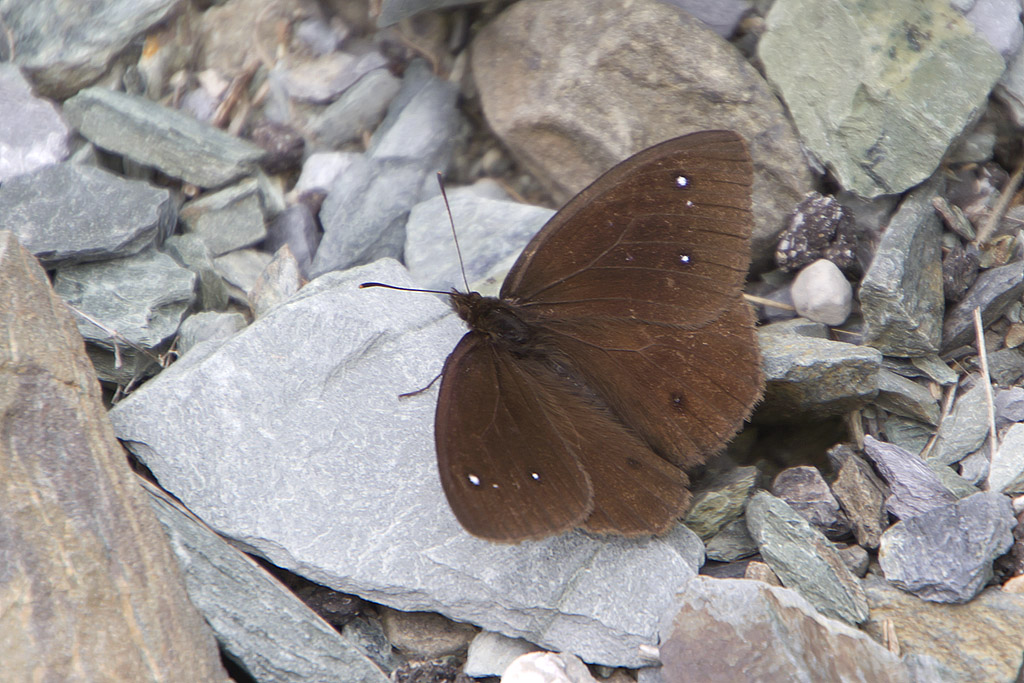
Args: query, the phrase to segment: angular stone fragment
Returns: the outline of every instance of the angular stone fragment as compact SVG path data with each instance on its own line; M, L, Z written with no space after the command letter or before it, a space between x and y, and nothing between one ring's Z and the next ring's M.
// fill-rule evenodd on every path
M757 491L747 506L747 524L751 535L758 544L761 554L786 586L799 592L823 614L855 624L867 619L868 609L860 585L830 542L785 502L764 491Z
M124 156L146 166L153 166L166 174L202 187L218 187L253 172L264 151L255 145L198 121L184 113L164 107L147 99L94 86L81 91L64 103L65 118L86 138L98 146Z
M1016 524L1008 497L996 492L979 492L954 503L934 508L899 522L883 534L879 549L879 563L888 581L924 599L939 602L965 603L979 593L993 576L992 561L1008 550L1013 542L1011 530Z
M0 231L0 386L0 553L3 557L0 584L0 640L3 652L3 680L226 681L213 635L188 599L175 557L114 436L100 394L100 389L72 317L63 302L52 292L45 272L9 231Z

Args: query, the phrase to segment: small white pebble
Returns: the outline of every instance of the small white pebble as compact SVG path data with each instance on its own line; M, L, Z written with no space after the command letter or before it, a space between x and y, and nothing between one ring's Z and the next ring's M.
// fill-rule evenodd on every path
M577 656L567 653L539 652L531 652L518 657L510 664L501 677L501 683L596 683L585 664Z
M810 320L832 326L838 326L845 322L852 310L852 287L835 264L825 259L819 259L802 269L795 279L791 287L792 300L798 314Z

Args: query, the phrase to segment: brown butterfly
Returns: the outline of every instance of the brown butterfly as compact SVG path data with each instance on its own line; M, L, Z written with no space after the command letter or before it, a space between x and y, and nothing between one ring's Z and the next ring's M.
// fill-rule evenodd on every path
M623 161L573 198L529 243L505 279L498 298L451 291L452 306L471 328L445 362L435 418L435 439L441 482L451 508L467 532L499 543L536 539L573 529L630 536L661 533L686 511L691 495L686 471L721 449L743 423L762 394L763 381L752 313L741 294L750 261L752 165L743 139L729 131L705 131L666 141Z

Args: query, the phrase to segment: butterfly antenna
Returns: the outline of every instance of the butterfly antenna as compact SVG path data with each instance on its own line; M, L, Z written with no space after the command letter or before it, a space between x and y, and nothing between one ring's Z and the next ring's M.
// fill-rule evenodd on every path
M464 264L451 210L447 197L444 182L443 174L439 170L437 177L441 193L449 219L455 245L457 252L460 267L466 291L470 289L464 266Z

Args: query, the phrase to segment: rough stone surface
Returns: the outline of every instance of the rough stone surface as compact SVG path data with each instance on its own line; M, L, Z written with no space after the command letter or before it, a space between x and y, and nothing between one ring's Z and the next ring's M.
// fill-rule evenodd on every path
M950 674L936 680L972 683L990 683L994 681L1015 681L1021 666L1024 647L1024 595L1007 593L996 588L988 588L971 601L963 605L927 602L892 586L879 575L872 573L867 576L863 583L871 610L871 617L862 627L875 638L882 638L885 621L892 620L902 652L922 656L932 656L950 670Z
M177 213L168 190L155 188L140 181L127 180L101 169L73 164L55 164L7 181L0 187L0 212L5 226L15 232L21 242L48 268L132 255L162 238L173 228Z
M574 652L590 663L639 666L638 644L654 644L658 618L672 593L694 574L704 551L698 537L681 525L662 537L642 539L600 538L574 533L514 546L493 544L467 535L450 512L438 479L432 435L436 388L405 399L398 396L428 385L465 328L439 299L357 287L363 281L411 282L396 262L386 262L322 277L208 354L190 353L120 403L110 413L118 434L154 473L159 482L220 533L239 540L256 553L317 583L406 611L433 611L548 648Z
M124 156L138 163L156 168L168 175L202 187L218 187L253 172L264 151L254 145L196 120L188 115L162 106L147 99L98 87L83 90L64 103L64 118L86 138L98 146Z
M936 473L918 456L896 445L879 441L869 435L864 438L865 453L875 465L890 488L890 495L886 502L887 510L900 519L912 517L934 508L954 502L956 498L952 492L942 484Z
M381 608L381 621L385 634L392 645L407 656L416 660L432 660L444 657L464 654L479 630L470 624L454 622L437 613L429 612L405 612L388 608Z
M0 552L3 569L0 582L0 649L3 653L3 678L13 681L46 680L226 680L214 639L188 597L173 554L111 430L96 379L70 312L52 292L45 272L9 231L0 231L0 342L0 514Z
M699 576L689 582L663 620L660 656L663 663L660 673L665 683L751 681L880 681L908 683L912 680L898 657L863 633L839 621L821 616L808 601L795 591L743 579L721 579Z
M493 200L481 197L470 187L448 192L448 199L459 240L459 245L469 283L491 276L501 282L506 274L494 272L507 259L516 257L553 214L551 210L508 201ZM407 225L405 246L406 262L412 276L422 287L444 291L454 288L465 289L443 199L439 195L418 204L411 211Z
M199 343L226 339L247 326L245 318L241 313L199 312L186 318L180 326L176 347L179 355L184 355Z
M940 408L937 400L925 386L906 378L902 377L883 368L879 372L878 378L879 384L879 394L875 403L887 411L922 421L933 425L938 424L940 415Z
M102 379L124 384L133 379L135 370L131 364L119 368L113 349L117 343L121 358L135 358L145 365L152 363L152 359L137 347L151 351L158 349L174 335L194 299L196 278L195 274L179 265L170 257L153 249L133 256L116 260L70 266L58 269L54 281L54 290L69 304L93 319L78 319L79 332L89 341L94 353L90 354Z
M722 562L732 562L755 554L758 550L756 542L752 539L747 528L746 523L742 518L729 523L705 543L707 559Z
M980 308L983 328L986 328L1001 315L1010 304L1019 300L1024 290L1024 261L1017 261L1007 265L988 270L981 274L967 292L963 299L947 314L943 327L942 345L944 349L954 349L964 344L974 344L975 335L973 312L976 308Z
M945 0L885 5L863 0L778 0L766 16L767 29L757 48L767 75L781 93L808 149L836 176L843 187L865 197L902 192L931 176L951 143L985 104L988 93L1005 68L1002 59ZM818 87L806 87L810 80Z
M390 103L400 89L401 81L393 76L385 67L371 71L364 76L322 112L318 116L311 125L316 145L323 149L337 149L347 143L357 140L361 134L374 128L384 117Z
M466 675L476 678L488 676L500 676L517 657L538 649L535 645L520 639L512 639L497 633L484 631L477 635L469 645L466 661L463 670Z
M811 466L800 466L785 469L776 476L771 487L771 493L783 500L799 513L813 526L830 538L838 538L850 532L849 522L818 469Z
M287 244L296 260L303 277L308 278L312 260L320 241L319 228L309 207L302 202L288 207L273 220L268 227L266 239L262 248L272 253Z
M1024 493L1024 424L1018 423L1010 428L1003 437L995 456L992 460L987 477L987 484L988 490L1006 493Z
M655 0L575 0L555 3L531 0L514 4L476 36L471 53L471 67L486 119L511 152L563 202L620 160L654 143L698 130L719 128L735 130L747 140L755 166L753 202L757 208L753 241L755 269L767 269L779 233L790 211L810 188L808 172L799 143L777 99L760 76L734 48L696 18Z
M868 615L868 608L858 581L849 570L830 542L785 502L764 491L758 491L747 505L747 525L765 560L786 586L799 592L824 615L843 620L853 624L864 621Z
M253 249L244 249L230 252L213 260L215 269L229 286L231 296L240 301L247 302L248 294L259 278L262 272L272 260L273 256L261 250Z
M718 473L701 481L699 487L695 489L690 508L683 523L703 540L708 540L728 524L740 518L757 481L758 473L756 467L739 467L722 473Z
M195 273L198 278L198 299L200 311L221 311L228 305L228 286L216 271L210 251L198 236L193 234L182 234L170 237L163 245L164 250L181 265Z
M867 347L775 331L771 325L758 331L766 382L765 398L757 414L757 421L790 422L798 415L828 416L844 414L863 405L877 394L878 388L877 376L882 357L877 350Z
M947 465L958 462L967 455L979 449L985 442L988 432L988 403L984 383L979 379L975 386L957 398L952 411L944 420L937 433L937 439L932 449L926 456L929 463Z
M1013 542L1011 530L1016 524L1008 498L997 492L979 492L954 503L937 507L900 521L883 534L879 550L879 563L887 580L901 588L929 601L963 603L976 596L993 576L992 561L1010 548Z
M69 154L68 143L69 131L52 103L36 97L18 67L9 63L0 64L0 119L4 124L0 129L0 184L18 175L32 172L41 167L62 161Z
M330 188L320 212L324 235L311 267L311 275L315 277L331 270L340 270L386 257L400 258L406 238L405 226L409 211L418 201L425 176L423 165L417 160L395 159L377 160L362 156L349 166L345 173L339 176Z
M73 0L34 0L30 2L6 2L0 5L0 18L16 47L14 62L23 68L42 94L62 100L102 76L116 56L148 29L170 17L184 3L180 0L114 0L84 3Z
M840 464L838 473L831 489L850 521L857 542L866 548L873 549L878 547L882 534L889 526L885 502L888 494L885 486L874 473L869 464L856 455L852 455Z
M248 557L228 544L181 505L155 487L148 485L151 505L168 536L183 572L189 596L215 633L220 644L234 660L240 662L255 680L329 680L344 683L385 683L388 679L375 665L304 604L288 589Z
M267 234L261 196L256 179L248 179L242 182L219 191L207 194L185 205L180 212L180 218L187 232L194 233L201 238L215 258L230 251L252 246L262 241Z
M865 343L877 348L888 356L917 356L937 352L939 348L944 307L940 246L941 231L938 216L930 202L939 190L933 182L915 190L907 196L885 230L872 262L861 283L859 294L865 325Z

